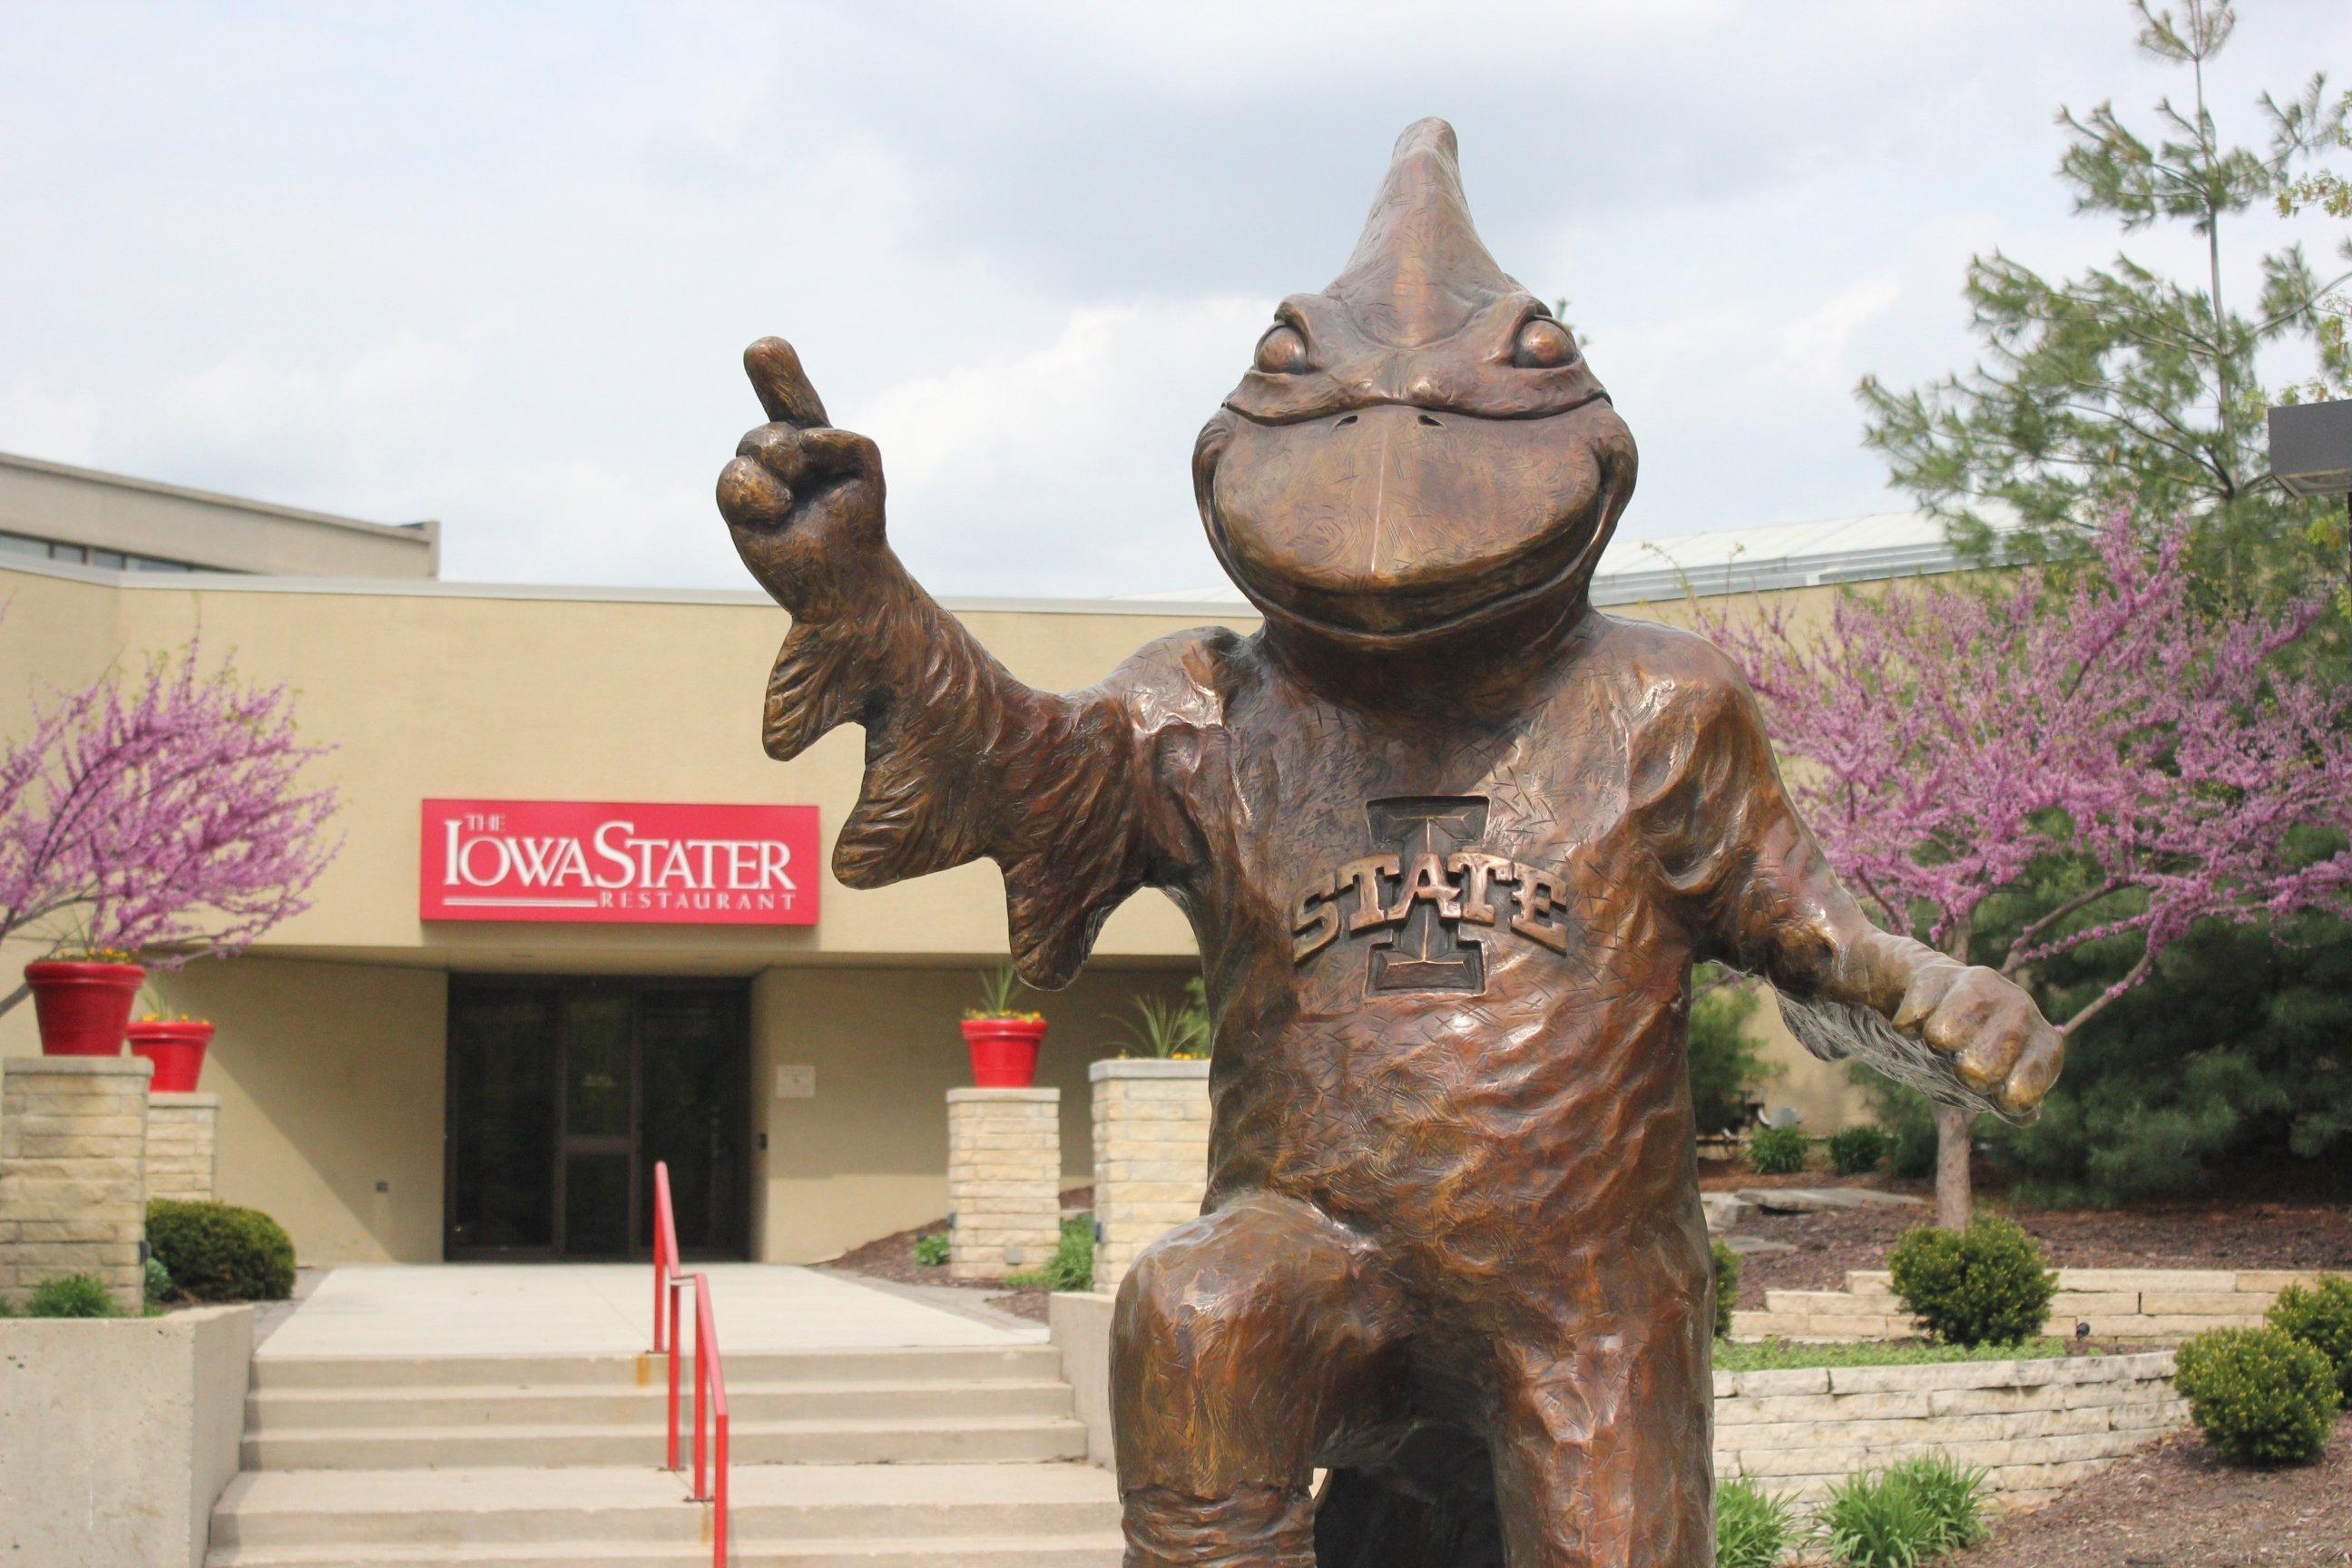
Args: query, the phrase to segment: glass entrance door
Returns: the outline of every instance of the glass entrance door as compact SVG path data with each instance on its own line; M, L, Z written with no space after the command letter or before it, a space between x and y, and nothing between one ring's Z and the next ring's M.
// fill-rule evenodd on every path
M748 996L742 983L457 976L450 988L446 1255L452 1259L631 1259L647 1255L653 1164L668 1162L682 1253L692 1258L743 1258L748 1245Z

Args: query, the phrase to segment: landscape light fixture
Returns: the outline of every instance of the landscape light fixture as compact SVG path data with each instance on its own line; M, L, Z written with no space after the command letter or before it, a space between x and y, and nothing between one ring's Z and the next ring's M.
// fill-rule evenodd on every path
M2344 496L2348 528L2352 528L2352 398L2315 403L2273 406L2268 409L2268 436L2273 474L2289 493L2301 497ZM2347 560L2347 570L2352 572L2352 559Z

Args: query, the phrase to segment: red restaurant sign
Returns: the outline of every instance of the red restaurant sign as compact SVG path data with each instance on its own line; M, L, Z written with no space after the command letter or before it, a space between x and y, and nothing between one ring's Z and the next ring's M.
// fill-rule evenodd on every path
M471 921L808 925L818 920L818 825L815 806L426 799L422 805L419 918L428 921Z

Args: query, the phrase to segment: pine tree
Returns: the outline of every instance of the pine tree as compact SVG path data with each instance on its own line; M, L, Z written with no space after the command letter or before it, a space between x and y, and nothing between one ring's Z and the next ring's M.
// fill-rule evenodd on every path
M2345 323L2352 237L2322 278L2296 244L2260 257L2261 288L2247 300L2224 289L2224 224L2263 204L2290 217L2344 218L2345 183L2324 162L2347 148L2352 92L2331 98L2323 73L2284 101L2264 93L2265 150L2225 142L2207 103L2205 71L2235 28L2234 8L2223 0L2188 0L2184 16L2135 0L2143 53L2189 71L2193 95L2187 109L2159 99L2150 133L2131 128L2108 100L2084 115L2059 111L2068 144L2057 168L2079 214L2113 217L2126 234L2182 223L2204 240L2204 276L2176 279L2122 253L2109 266L2053 281L1999 250L1971 258L1964 290L1986 356L1978 367L1900 393L1872 375L1859 384L1869 445L1885 455L1892 478L1980 553L1993 549L1995 521L2012 514L2020 531L2001 542L2012 557L2078 558L2107 509L2128 502L2140 516L2185 520L2191 530L2190 563L2203 590L2231 606L2292 596L2320 573L2341 573L2347 541L2340 506L2290 497L2268 475L2264 392L2256 374L2256 353L2282 342L2308 352L2312 375L2295 389L2302 396L2341 395L2352 375Z

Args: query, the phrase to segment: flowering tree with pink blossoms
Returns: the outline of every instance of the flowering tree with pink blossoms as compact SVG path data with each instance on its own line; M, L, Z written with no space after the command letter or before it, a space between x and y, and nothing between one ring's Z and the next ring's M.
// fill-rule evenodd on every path
M126 952L167 968L201 955L230 955L308 904L307 893L340 847L324 831L338 804L332 789L305 787L303 766L328 749L299 741L287 688L247 685L228 663L205 675L194 644L178 656L151 660L141 673L112 670L85 689L35 706L33 723L21 738L0 748L0 939L28 936L50 944ZM21 984L0 998L4 1013L28 994Z
M2185 531L2167 531L2149 553L2119 511L2099 536L2099 568L2063 592L2031 573L1992 590L1917 584L1839 596L1824 629L1801 629L1784 602L1746 619L1704 613L1702 629L1747 667L1775 742L1790 763L1789 785L1837 870L1886 927L2023 980L2037 963L2090 942L2126 942L2134 957L2121 977L2055 1025L2071 1034L2147 976L2167 946L2201 921L2252 921L2307 910L2352 910L2352 691L2283 673L2274 657L2309 629L2325 605L2315 597L2282 614L2211 615L2200 608L2184 560ZM1964 1224L1970 1206L1969 1115L1937 1106L1938 1223ZM2032 879L2064 890L1990 953L1977 951L1986 901ZM2315 858L2290 852L2290 837L2314 827L2338 835L2335 852Z

